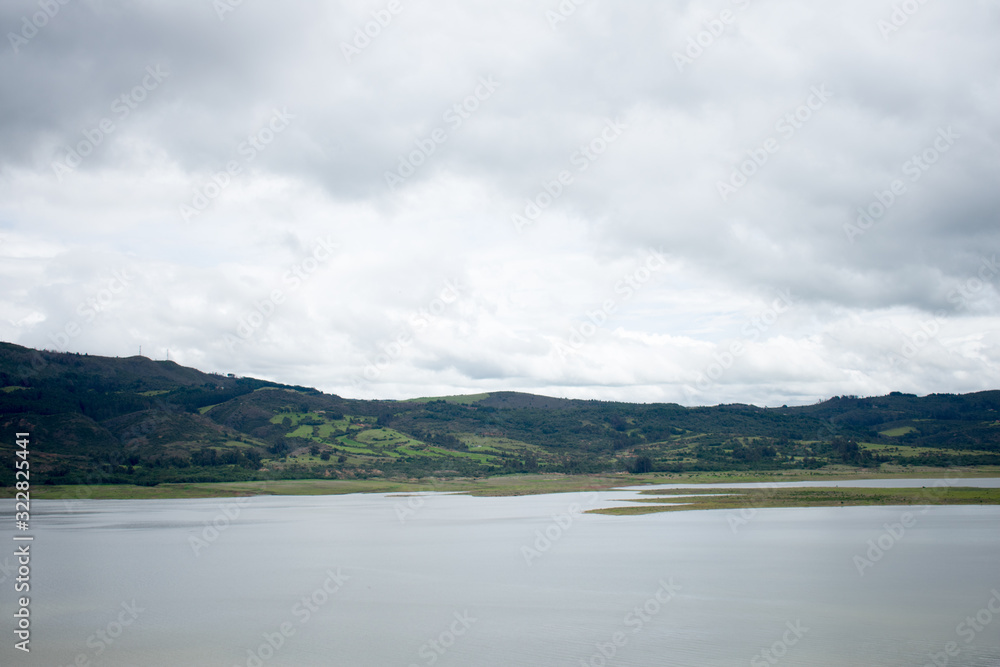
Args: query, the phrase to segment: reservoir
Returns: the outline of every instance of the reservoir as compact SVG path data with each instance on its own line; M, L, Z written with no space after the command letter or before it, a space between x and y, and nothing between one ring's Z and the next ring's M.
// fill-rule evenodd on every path
M1000 664L1000 511L997 506L861 507L756 510L736 524L729 509L623 516L583 514L583 510L619 505L635 491L481 498L452 494L304 496L262 496L242 499L37 501L32 505L31 658L13 649L13 549L0 556L4 626L0 664L69 666L372 666L636 666L877 665L917 667L946 660L948 665L988 667ZM2 537L11 545L12 503L4 504ZM919 487L934 480L909 480Z

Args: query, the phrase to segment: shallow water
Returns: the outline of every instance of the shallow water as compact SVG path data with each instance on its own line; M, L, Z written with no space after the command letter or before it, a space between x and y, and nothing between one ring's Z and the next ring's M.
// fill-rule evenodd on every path
M629 516L581 515L574 510L610 505L633 491L488 498L455 495L267 497L237 500L37 501L33 505L31 661L12 649L12 632L3 632L0 664L173 665L401 665L604 665L627 665L771 665L762 651L782 665L924 665L955 641L949 665L1000 665L1000 622L988 608L1000 582L1000 508L991 506L765 509L734 523L735 512L720 510ZM15 607L8 573L0 613L9 620ZM979 631L961 623L983 609L991 618ZM11 525L10 507L4 507L3 526ZM9 529L0 536L12 545Z

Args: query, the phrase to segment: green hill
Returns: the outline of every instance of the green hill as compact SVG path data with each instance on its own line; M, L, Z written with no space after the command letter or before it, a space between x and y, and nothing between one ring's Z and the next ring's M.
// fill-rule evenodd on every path
M873 468L883 464L941 466L1000 464L1000 391L922 396L894 393L880 397L836 397L812 406L767 408L739 404L688 408L675 404L640 404L556 398L511 392L393 401L352 400L302 387L208 373L142 357L112 358L34 350L0 342L0 483L10 485L14 478L14 433L31 432L32 483L123 483L154 484L167 481L227 481L274 478L488 475L522 472L692 471L817 469L833 464Z

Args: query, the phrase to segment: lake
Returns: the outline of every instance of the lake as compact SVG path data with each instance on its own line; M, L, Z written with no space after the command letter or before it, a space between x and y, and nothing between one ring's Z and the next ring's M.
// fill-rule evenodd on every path
M37 501L32 505L31 655L14 650L11 620L0 646L0 665L109 666L454 666L853 665L921 666L927 664L997 667L1000 656L1000 506L762 509L741 514L726 510L623 516L583 515L579 510L616 505L636 492L621 491L487 498L440 494L261 497L219 500ZM10 620L14 610L12 556L0 557L3 616ZM5 503L2 526L12 525L11 503ZM933 480L910 480L915 486L933 485Z

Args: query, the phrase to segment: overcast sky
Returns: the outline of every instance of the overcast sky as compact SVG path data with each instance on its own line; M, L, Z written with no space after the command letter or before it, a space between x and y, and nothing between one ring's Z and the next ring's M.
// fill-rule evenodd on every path
M502 390L640 402L802 404L841 394L964 392L1000 388L1000 145L1000 1L958 3L875 0L807 4L790 0L636 1L349 0L341 2L35 0L0 3L0 281L0 339L33 347L116 356L145 355L199 368L311 386L350 397L398 398Z

